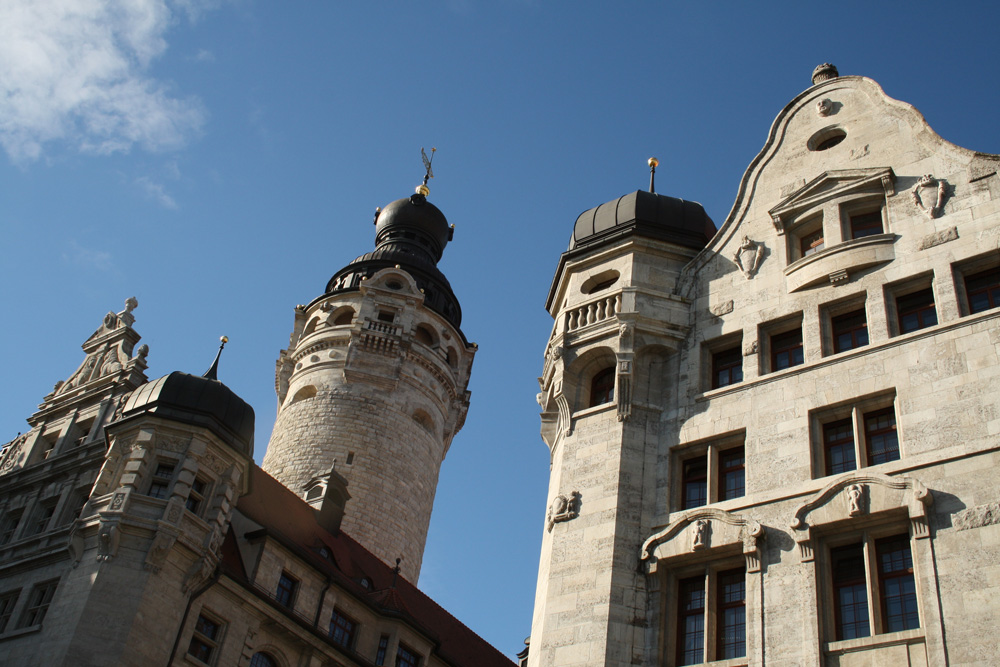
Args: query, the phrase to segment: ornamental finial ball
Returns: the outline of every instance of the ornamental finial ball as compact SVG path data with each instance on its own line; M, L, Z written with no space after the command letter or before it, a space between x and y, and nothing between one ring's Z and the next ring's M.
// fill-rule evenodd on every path
M655 157L650 157L647 162L648 164L651 168L656 168L659 164L659 160Z
M415 190L416 194L425 196L429 195L430 189L424 184L422 184L417 186Z
M229 342L229 340L227 336L224 335L220 337L220 342L223 344L225 344Z

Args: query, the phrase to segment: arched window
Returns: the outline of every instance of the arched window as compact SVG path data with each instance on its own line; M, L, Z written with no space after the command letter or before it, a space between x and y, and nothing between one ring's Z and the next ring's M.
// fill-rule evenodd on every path
M273 657L266 653L262 652L258 652L253 655L249 667L278 667L278 663Z
M594 376L591 382L589 407L593 407L611 402L614 398L615 376L615 371L614 367L610 367L597 372Z

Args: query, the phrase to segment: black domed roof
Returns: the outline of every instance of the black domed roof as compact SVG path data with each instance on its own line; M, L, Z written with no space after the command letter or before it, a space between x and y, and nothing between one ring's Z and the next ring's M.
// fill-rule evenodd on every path
M569 246L569 250L615 238L632 233L668 241L699 250L705 247L716 231L716 227L700 204L647 191L636 191L586 211L578 217Z
M126 403L123 412L123 420L145 412L187 424L208 428L231 446L248 456L253 456L254 414L253 408L221 382L215 379L175 371L165 376L141 386L134 391Z
M409 197L391 202L378 215L376 222L376 246L374 250L357 258L333 275L326 287L325 294L358 289L362 281L382 269L399 266L410 274L424 294L424 304L460 329L461 322L461 308L448 281L437 266L446 245L452 239L453 231L443 213L426 199L425 195L417 193Z

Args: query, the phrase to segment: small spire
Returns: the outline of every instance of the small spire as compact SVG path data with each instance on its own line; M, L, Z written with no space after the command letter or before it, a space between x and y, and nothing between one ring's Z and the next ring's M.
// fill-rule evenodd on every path
M655 185L654 181L655 177L655 170L659 163L658 159L655 157L651 157L646 161L650 168L650 178L649 193L655 193Z
M217 375L218 365L221 353L225 345L229 340L227 336L221 336L219 349L211 366L207 372L202 376L208 379L214 380L218 380Z

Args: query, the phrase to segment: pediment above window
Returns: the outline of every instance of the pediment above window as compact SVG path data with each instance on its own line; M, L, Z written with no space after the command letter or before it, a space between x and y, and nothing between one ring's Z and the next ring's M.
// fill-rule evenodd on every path
M664 561L672 566L701 558L703 552L714 553L721 551L742 553L746 560L747 572L756 572L760 570L761 541L764 535L763 526L754 519L715 508L700 508L687 512L669 525L646 539L643 544L640 559L646 562L649 574L656 572L658 561Z
M819 206L830 200L857 194L884 193L885 198L895 195L895 174L890 167L878 168L828 171L797 189L768 212L778 234L784 234L788 224L802 213Z

